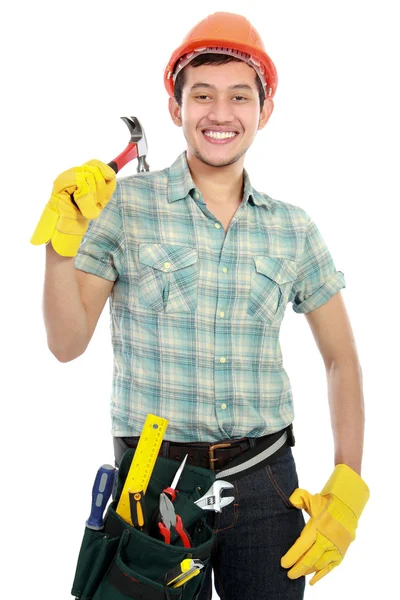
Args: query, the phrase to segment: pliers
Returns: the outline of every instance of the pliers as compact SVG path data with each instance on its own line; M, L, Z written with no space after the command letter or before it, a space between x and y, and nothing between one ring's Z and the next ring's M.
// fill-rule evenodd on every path
M182 521L180 516L176 514L173 502L176 497L176 487L188 456L186 455L175 475L172 483L170 487L164 489L160 495L159 508L157 519L158 528L163 536L165 543L170 544L171 531L170 530L172 525L175 528L183 543L184 547L191 547L190 539L187 533L184 529Z
M184 529L181 517L176 514L173 504L166 494L164 492L160 494L159 511L162 519L158 522L158 526L166 544L170 544L171 536L171 526L175 528L181 539L184 547L189 548L192 546L188 534Z
M179 480L186 462L188 455L187 453L176 473L172 483L170 487L164 489L162 493L167 494L168 494L173 503L174 500L175 502L176 496L176 486Z

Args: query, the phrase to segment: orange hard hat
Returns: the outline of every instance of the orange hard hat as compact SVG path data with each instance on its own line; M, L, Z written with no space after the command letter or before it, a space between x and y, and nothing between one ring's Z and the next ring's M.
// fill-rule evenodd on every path
M264 85L266 96L272 99L276 90L278 81L277 72L274 64L266 52L261 38L253 26L244 16L226 12L217 12L210 15L201 21L190 30L183 40L181 45L174 51L165 69L164 76L164 84L169 95L174 96L174 84L177 73L196 56L201 53L214 52L233 55L245 61L255 69Z

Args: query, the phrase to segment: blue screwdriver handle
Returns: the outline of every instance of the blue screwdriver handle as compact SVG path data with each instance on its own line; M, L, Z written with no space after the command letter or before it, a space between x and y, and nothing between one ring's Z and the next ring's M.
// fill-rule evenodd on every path
M92 491L92 501L91 512L89 518L86 522L87 527L94 530L100 530L104 528L103 514L112 492L116 468L108 464L104 464L98 470Z

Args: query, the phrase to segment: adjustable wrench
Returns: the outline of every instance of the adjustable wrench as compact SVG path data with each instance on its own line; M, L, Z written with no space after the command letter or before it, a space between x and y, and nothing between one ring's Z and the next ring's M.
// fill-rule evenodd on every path
M222 480L216 480L209 489L207 493L198 500L193 503L198 506L204 510L213 510L217 512L222 512L222 508L228 505L234 500L234 496L222 497L222 492L226 489L230 489L234 487L232 483Z

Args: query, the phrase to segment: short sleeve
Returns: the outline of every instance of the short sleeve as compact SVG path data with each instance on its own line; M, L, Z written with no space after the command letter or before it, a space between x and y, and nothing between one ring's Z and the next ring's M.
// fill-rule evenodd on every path
M297 266L297 277L293 285L288 301L292 303L293 310L297 313L306 313L312 311L325 303L335 294L341 289L346 287L346 284L343 272L337 271L333 259L321 234L313 220L307 214L308 220L308 225L302 255Z
M124 254L124 234L121 210L121 193L119 181L117 179L117 185L113 195L97 218L90 221L88 228L83 238L75 258L75 267L85 272L90 273L111 281L115 281L121 273L123 268Z

